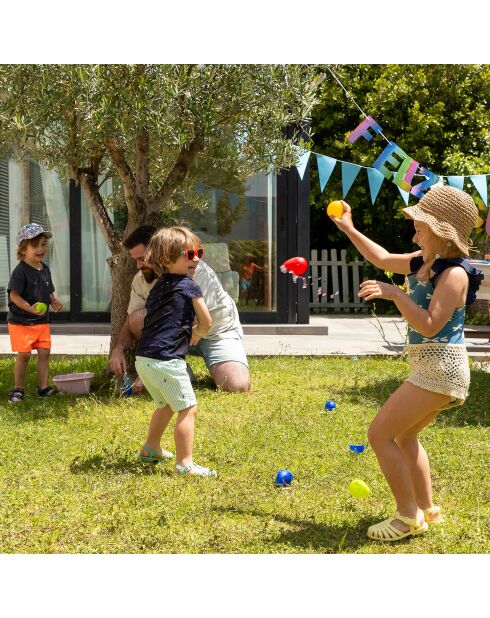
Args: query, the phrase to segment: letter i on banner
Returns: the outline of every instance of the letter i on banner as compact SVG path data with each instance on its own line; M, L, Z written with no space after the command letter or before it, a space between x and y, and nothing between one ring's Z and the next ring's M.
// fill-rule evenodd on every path
M419 163L407 156L407 158L403 160L398 170L394 176L393 181L396 184L402 189L408 193L412 187L411 182L415 173L419 167Z
M373 130L375 135L381 133L382 129L376 122L372 117L368 116L348 135L348 140L353 144L360 136L364 137L367 141L371 141L374 135L369 130Z

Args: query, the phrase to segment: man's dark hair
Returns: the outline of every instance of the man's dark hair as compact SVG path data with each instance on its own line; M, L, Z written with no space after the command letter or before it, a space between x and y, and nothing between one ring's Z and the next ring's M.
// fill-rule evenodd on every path
M157 229L156 227L149 225L143 225L132 232L122 243L125 248L129 250L135 247L140 244L147 246L150 239L156 231Z

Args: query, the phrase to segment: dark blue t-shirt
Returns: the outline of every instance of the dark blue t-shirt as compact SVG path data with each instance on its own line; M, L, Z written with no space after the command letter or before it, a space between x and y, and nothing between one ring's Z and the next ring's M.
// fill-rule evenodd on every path
M189 346L195 314L192 303L192 299L204 296L201 290L190 276L165 273L158 280L150 292L146 304L147 314L145 318L142 334L136 349L136 355L160 360L185 359Z
M31 305L37 302L42 302L46 304L49 310L50 300L50 296L54 291L54 289L49 268L46 264L42 263L43 268L40 271L23 261L20 261L11 274L8 284L8 292L15 290L27 303ZM13 324L32 325L49 323L48 311L42 315L33 314L20 308L11 301L9 296L7 321Z

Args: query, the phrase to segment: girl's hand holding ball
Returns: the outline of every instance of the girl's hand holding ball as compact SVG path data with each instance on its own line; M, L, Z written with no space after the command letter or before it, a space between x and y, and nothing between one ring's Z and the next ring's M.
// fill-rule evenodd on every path
M350 229L354 229L351 212L351 208L344 200L335 200L337 201L330 202L326 210L327 214L339 229L345 232Z

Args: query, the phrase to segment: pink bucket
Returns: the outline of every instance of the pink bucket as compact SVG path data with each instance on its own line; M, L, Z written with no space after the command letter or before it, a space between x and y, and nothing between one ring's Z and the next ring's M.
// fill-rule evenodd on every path
M90 372L85 372L83 373L78 373L58 375L53 377L53 381L60 392L74 394L88 394L90 391L91 381L95 374Z

